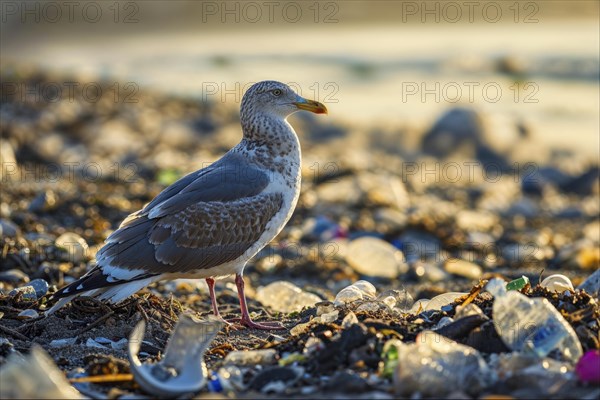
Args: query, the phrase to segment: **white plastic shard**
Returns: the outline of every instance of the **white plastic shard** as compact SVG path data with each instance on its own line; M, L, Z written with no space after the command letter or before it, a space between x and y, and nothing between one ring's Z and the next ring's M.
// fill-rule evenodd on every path
M83 397L68 381L65 377L63 372L58 368L50 356L37 344L33 344L30 353L26 356L19 355L15 354L11 355L7 361L0 370L0 398L5 399L11 398L34 399L45 399L49 398L58 399L79 399Z
M564 275L560 274L554 274L549 276L542 281L540 285L546 288L551 291L555 291L561 293L568 290L574 293L574 288L572 283L570 279Z
M206 386L208 373L203 357L208 347L224 324L218 320L200 321L188 314L182 314L167 345L163 359L159 363L149 364L144 364L139 360L138 355L144 337L145 323L142 319L132 331L129 340L128 353L132 371L136 381L145 392L156 396L173 398L188 393L194 393Z

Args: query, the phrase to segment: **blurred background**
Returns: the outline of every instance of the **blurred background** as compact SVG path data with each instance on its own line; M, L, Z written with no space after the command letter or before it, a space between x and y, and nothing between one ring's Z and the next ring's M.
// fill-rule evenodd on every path
M328 103L332 119L343 121L356 129L375 126L423 131L428 122L448 108L463 105L488 113L498 128L496 140L508 141L510 120L525 124L537 144L576 150L581 156L596 159L598 155L598 4L594 1L479 1L471 3L409 1L244 2L243 1L78 1L76 5L62 2L8 2L2 5L2 65L5 73L11 66L20 71L25 65L71 75L82 84L100 79L125 85L130 82L140 88L193 97L202 101L223 102L235 109L245 88L251 83L269 78L293 84L304 95ZM127 97L134 85L122 89L118 97Z
M325 103L331 112L325 117L298 113L290 118L303 144L303 191L296 214L279 241L302 241L311 245L335 231L350 239L363 235L378 236L406 251L406 242L431 243L409 231L428 232L439 263L442 250L493 268L519 261L530 253L518 246L535 242L534 263L563 268L559 251L565 243L585 240L569 250L572 256L584 248L587 256L572 265L597 266L599 139L599 3L595 1L477 1L473 2L353 1L291 1L269 2L213 1L91 1L67 2L5 1L1 10L1 116L3 201L0 215L26 231L50 232L49 244L64 230L76 231L91 247L86 260L92 260L98 246L128 213L136 210L180 176L215 160L240 140L239 105L243 92L254 82L271 78L288 83L302 95ZM517 256L499 250L491 262L480 248L472 254L465 241L515 246ZM330 274L323 277L333 290L344 281ZM540 231L541 226L556 227L557 234ZM420 248L412 260L430 257ZM277 265L285 267L288 254Z

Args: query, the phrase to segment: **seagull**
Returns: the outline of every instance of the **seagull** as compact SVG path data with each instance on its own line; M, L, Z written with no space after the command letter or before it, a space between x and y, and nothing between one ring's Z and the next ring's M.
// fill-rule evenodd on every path
M327 108L321 103L301 97L287 85L276 81L262 81L251 86L244 95L241 103L240 118L243 134L241 141L221 158L207 167L186 175L165 189L142 209L129 215L106 240L104 246L96 253L96 266L83 276L52 295L51 300L59 301L45 313L50 315L76 297L82 295L117 304L153 282L182 278L206 279L214 315L221 320L215 296L215 279L234 275L241 309L240 324L253 329L284 329L279 322L256 323L249 316L244 290L243 270L249 260L278 235L290 218L298 200L301 182L301 147L296 133L287 120L288 116L303 109L318 114L327 114Z

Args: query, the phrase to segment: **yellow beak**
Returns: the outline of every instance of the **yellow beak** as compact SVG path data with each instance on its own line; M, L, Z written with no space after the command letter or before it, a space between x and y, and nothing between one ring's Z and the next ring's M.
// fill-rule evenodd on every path
M309 111L318 114L328 114L328 110L322 103L312 100L302 99L302 101L295 102L293 103L298 109L303 110Z

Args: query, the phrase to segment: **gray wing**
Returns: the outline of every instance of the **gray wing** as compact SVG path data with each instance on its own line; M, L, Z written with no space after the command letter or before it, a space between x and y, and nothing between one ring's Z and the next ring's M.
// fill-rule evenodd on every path
M145 274L158 274L166 272L186 272L197 269L210 268L240 257L260 236L271 219L280 209L283 203L283 195L279 193L262 194L270 179L265 172L250 165L238 157L229 154L218 162L209 167L184 177L166 189L143 209L127 218L115 232L109 236L104 247L99 251L96 258L99 265L134 270L143 269Z

